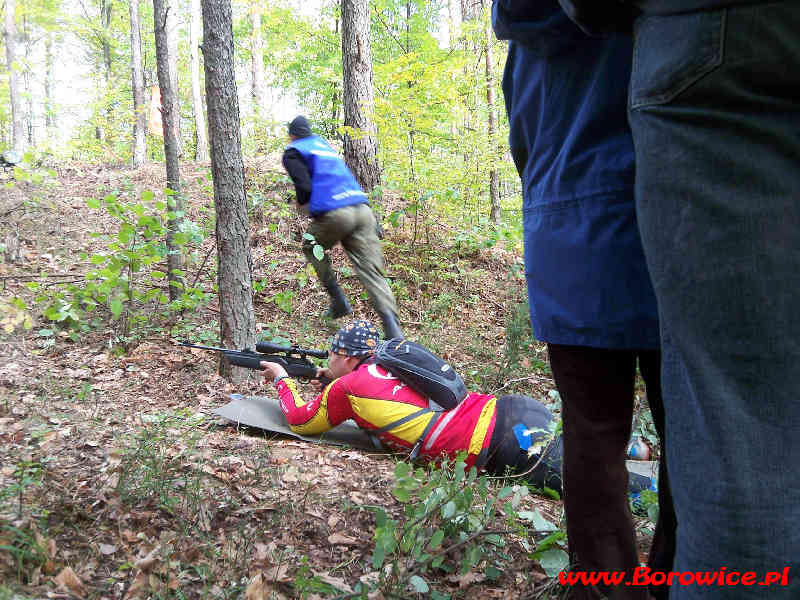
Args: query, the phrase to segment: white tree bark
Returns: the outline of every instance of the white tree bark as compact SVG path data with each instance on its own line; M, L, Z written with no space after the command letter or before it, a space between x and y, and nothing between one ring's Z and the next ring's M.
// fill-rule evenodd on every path
M129 0L131 51L131 65L134 114L132 149L132 165L137 169L144 164L146 156L146 131L147 127L145 94L142 62L141 39L139 12L139 0Z
M52 143L55 126L55 112L52 89L53 77L53 66L52 33L48 32L46 36L45 45L45 79L44 83L45 93L45 127L47 140Z
M5 0L5 18L4 29L7 63L9 74L9 87L12 121L12 147L15 151L23 152L25 148L25 138L22 99L22 91L17 62L18 35L15 16L16 12L15 0Z
M176 116L174 124L177 147L178 157L182 157L182 145L180 123L180 97L178 83L178 71L177 67L178 55L178 0L166 0L166 29L168 52L168 69L170 82L173 93L172 102L174 103L172 109Z
M190 43L190 72L192 88L192 101L195 131L195 160L204 162L209 160L208 142L200 80L200 65L199 48L202 41L202 18L200 0L191 0Z
M253 113L262 116L268 112L267 106L265 78L264 75L264 48L261 24L261 19L263 10L262 5L260 0L251 0L250 7L250 14L252 27L251 46L251 61L252 83L251 94L253 105Z

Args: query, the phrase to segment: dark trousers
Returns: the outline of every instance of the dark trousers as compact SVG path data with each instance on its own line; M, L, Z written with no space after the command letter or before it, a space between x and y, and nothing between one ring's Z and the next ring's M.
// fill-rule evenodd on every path
M664 415L660 386L660 352L613 350L549 344L550 363L562 402L564 502L570 558L573 570L590 571L626 571L632 575L639 562L628 498L628 474L625 463L627 446L631 434L636 366L638 359L654 421L663 443L659 467L659 516L648 565L655 570L670 570L674 549L676 524L665 466L665 453L663 445ZM570 597L574 599L597 599L604 593L610 599L646 599L646 588L621 585L612 589L573 588ZM665 598L668 590L662 587L651 590L657 598Z

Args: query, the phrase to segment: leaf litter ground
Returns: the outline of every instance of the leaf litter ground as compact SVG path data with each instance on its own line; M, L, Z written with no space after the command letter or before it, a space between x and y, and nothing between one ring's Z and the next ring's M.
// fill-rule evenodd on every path
M191 314L159 321L142 335L123 337L114 322L73 339L63 331L47 346L36 333L48 325L37 318L34 328L3 335L0 361L0 548L0 598L14 590L22 597L137 598L320 598L337 596L376 576L370 565L375 519L372 507L381 506L394 518L402 516L402 505L392 496L394 457L297 441L239 429L210 415L230 392L269 394L256 374L236 387L217 377L214 355L177 348L176 340L187 337L216 344L218 308L214 299ZM554 388L541 344L525 343L526 353L512 366L504 354L510 313L525 301L517 251L500 247L466 250L449 243L453 233L439 220L414 233L410 222L388 230L385 248L389 275L395 282L405 334L431 345L465 374L470 389L525 393L544 400ZM21 184L0 196L1 234L17 238L21 259L0 264L3 297L18 296L33 304L25 281L80 280L90 266L78 256L103 249L93 232L115 233L115 222L109 215L86 208L86 199L113 193L135 197L143 190L163 187L163 167L151 164L137 171L77 165L63 166L56 181L42 188ZM319 318L328 300L305 266L297 239L304 224L284 202L290 186L264 162L248 165L248 193L255 199L251 222L255 306L260 336L279 336L307 346L326 347L333 328ZM498 579L490 580L477 570L463 575L440 573L430 580L454 598L501 598L548 597L559 592L515 539L508 546L512 560ZM189 164L182 168L188 216L199 223L211 215L207 165ZM375 318L340 248L332 253L357 317ZM187 273L210 291L215 281L213 237L204 241ZM518 510L536 509L557 524L562 513L560 502L531 495ZM383 200L386 214L403 205L403 199L390 195ZM275 295L292 290L291 305L280 307ZM642 537L643 556L650 539Z

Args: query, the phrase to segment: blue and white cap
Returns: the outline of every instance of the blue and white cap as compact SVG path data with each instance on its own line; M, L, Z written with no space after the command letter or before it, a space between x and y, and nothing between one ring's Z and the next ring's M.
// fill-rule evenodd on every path
M331 352L341 352L349 356L363 356L372 353L377 347L379 340L379 330L369 321L361 319L362 320L356 320L342 327L335 335L331 344Z

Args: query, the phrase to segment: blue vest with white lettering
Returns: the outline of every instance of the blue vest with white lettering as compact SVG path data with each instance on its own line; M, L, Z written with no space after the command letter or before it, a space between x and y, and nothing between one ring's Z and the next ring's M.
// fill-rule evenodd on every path
M341 157L327 143L324 139L316 135L312 135L292 141L288 146L300 152L310 172L312 188L309 205L309 210L312 216L317 216L332 210L346 206L368 202L367 197Z

